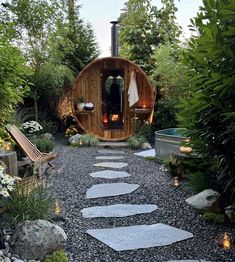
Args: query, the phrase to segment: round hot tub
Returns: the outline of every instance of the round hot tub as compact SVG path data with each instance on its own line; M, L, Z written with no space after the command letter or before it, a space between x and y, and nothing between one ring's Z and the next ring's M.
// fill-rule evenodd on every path
M179 153L180 146L182 142L184 142L188 139L184 134L186 130L187 129L181 128L169 128L167 129L159 130L155 132L155 143L156 157L163 160L169 158L172 153Z

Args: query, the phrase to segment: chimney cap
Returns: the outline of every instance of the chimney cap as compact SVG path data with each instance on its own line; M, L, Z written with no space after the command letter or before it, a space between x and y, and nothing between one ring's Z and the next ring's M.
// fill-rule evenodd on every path
M110 21L111 24L118 24L120 22L116 21Z

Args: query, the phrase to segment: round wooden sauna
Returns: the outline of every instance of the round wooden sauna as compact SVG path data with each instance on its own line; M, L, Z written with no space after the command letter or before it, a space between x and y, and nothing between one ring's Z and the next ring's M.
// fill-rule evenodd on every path
M78 122L79 126L87 133L96 135L100 140L107 141L119 141L124 140L133 135L133 126L136 121L140 121L149 120L153 112L155 96L154 88L150 83L146 75L141 68L131 61L117 57L108 57L95 60L86 67L77 77L74 82L72 96L72 107L73 113ZM87 103L92 103L95 109L78 111L77 103L82 98ZM135 103L130 106L130 102L133 103L133 98Z

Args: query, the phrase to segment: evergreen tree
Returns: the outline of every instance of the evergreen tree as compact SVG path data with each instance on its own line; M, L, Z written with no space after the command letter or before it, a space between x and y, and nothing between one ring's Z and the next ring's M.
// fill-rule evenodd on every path
M180 30L175 21L175 13L177 10L173 0L162 0L163 8L159 9L155 6L151 6L151 0L129 0L125 5L123 12L120 16L119 20L120 22L120 55L133 61L140 65L148 74L154 68L154 61L152 60L152 56L155 50L161 43L167 42L176 42L180 32Z

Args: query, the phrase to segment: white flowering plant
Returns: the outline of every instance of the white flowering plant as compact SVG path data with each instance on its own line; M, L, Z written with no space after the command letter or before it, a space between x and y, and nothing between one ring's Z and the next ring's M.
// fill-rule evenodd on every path
M6 197L10 196L9 192L13 190L15 186L15 184L17 180L21 180L21 178L14 176L16 177L12 177L4 172L4 168L0 165L0 195Z
M40 133L43 129L43 127L36 121L31 120L33 121L28 121L22 124L22 129L23 127L24 131L29 133L32 134Z

